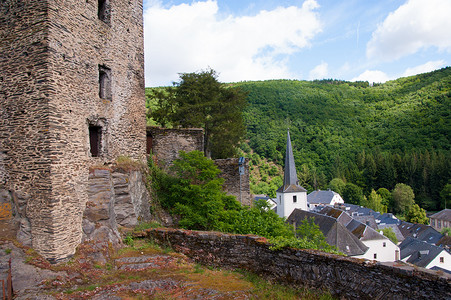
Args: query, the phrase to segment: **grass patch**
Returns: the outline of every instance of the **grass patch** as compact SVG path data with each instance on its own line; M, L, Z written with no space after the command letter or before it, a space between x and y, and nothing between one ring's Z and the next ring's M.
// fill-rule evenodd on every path
M324 300L334 300L330 293L321 291L316 291L302 288L296 289L286 286L272 283L263 279L255 274L240 270L239 273L242 274L244 279L249 282L253 285L252 294L255 298L260 299L283 299L290 300L301 299Z
M159 228L163 226L160 223L156 222L152 222L148 223L144 222L140 222L134 229L134 231L143 231L147 229L155 228Z

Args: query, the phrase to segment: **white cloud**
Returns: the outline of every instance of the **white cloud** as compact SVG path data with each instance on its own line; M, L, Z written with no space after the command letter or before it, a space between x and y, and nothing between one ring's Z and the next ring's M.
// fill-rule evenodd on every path
M350 80L351 81L367 81L370 83L383 83L391 79L388 75L381 71L377 70L367 70L363 72L363 73L356 77Z
M440 60L436 61L430 61L424 64L411 68L406 69L406 70L402 75L402 77L405 77L414 75L433 71L445 66L446 64L444 60Z
M451 1L447 0L409 0L395 11L389 14L387 18L383 21L373 33L371 39L367 45L367 57L371 59L376 59L386 61L392 61L407 55L413 54L422 49L433 47L437 47L439 51L446 51L451 52L451 38L450 34L451 24Z
M317 79L323 79L327 77L329 73L328 69L328 65L326 62L322 62L322 63L318 65L309 72L309 78L310 80Z
M198 71L210 67L219 72L221 81L258 80L277 78L293 78L296 74L290 74L288 66L288 55L297 52L302 48L310 46L311 39L322 30L318 15L315 11L319 6L315 0L306 0L301 7L279 7L271 11L260 11L257 15L236 17L231 15L225 16L219 16L217 2L212 0L205 1L195 1L190 4L175 5L168 8L164 7L157 1L151 1L144 13L146 65L146 86L153 85L166 85L179 79L177 73Z

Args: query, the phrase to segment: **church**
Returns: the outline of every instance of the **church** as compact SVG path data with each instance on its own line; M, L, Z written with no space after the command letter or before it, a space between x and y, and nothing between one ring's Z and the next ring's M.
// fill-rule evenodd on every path
M288 129L287 136L287 141L285 159L284 177L283 184L276 192L277 214L281 217L287 218L295 209L299 209L307 211L307 190L300 186L298 181L294 159L289 130Z

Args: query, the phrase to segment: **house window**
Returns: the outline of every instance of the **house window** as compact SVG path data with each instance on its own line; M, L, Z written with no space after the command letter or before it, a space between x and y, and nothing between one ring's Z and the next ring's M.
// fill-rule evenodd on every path
M293 203L296 203L297 201L297 196L295 196L297 195L293 196Z
M99 96L102 100L103 99L111 100L112 96L111 87L111 69L105 66L99 65Z
M430 219L431 221L431 226L434 227L435 227L435 219Z
M89 125L89 132L90 148L90 152L92 157L99 157L101 152L101 137L102 127L99 126Z
M98 18L104 22L108 24L110 23L110 12L111 12L109 0L98 0Z
M386 247L386 242L383 242L383 247Z
M437 220L437 228L439 228L440 230L441 226L441 221L439 220Z
M281 196L279 196L279 204L281 204Z
M377 260L377 254L375 252L373 256L375 260L376 258Z
M440 263L444 263L444 257L440 257Z

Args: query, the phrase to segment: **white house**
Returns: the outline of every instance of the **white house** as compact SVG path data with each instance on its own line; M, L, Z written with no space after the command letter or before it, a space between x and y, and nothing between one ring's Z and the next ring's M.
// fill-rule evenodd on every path
M423 268L432 269L444 269L451 273L451 254L443 248L439 247L412 237L408 237L400 244L401 254L401 260L405 262L413 264Z
M369 226L354 219L350 215L343 211L332 207L325 207L320 213L330 216L334 218L343 225L366 246L368 249L364 254L353 256L358 258L362 258L384 262L392 262L400 259L400 251L398 246L382 234Z
M341 196L337 193L329 189L325 191L321 190L317 190L310 193L307 197L307 204L309 209L312 210L316 207L319 206L333 206L336 204L344 204L344 201Z
M307 210L307 192L304 188L300 186L298 182L291 142L289 131L288 130L287 137L287 144L285 158L284 181L282 186L276 191L277 213L280 217L288 217L293 211L295 209Z

